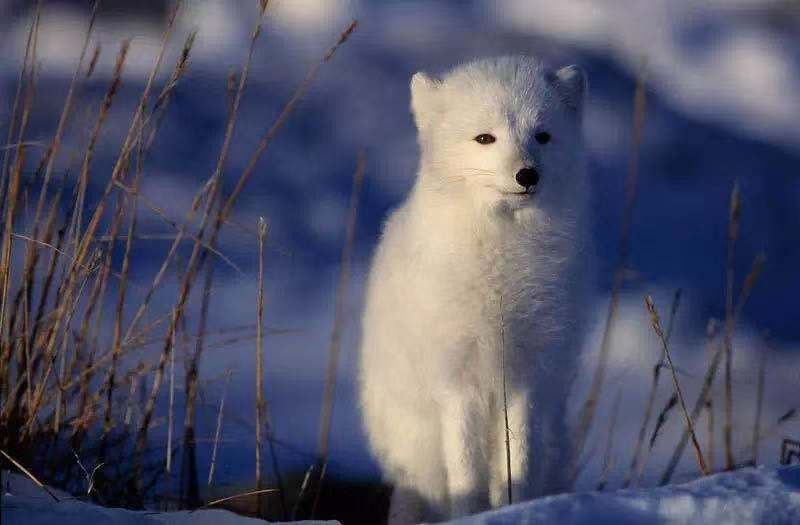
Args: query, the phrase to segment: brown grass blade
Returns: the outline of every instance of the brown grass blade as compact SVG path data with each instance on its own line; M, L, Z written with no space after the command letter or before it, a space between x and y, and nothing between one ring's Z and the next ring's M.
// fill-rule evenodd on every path
M726 470L734 469L735 461L733 456L732 431L733 406L732 393L732 343L734 319L734 292L733 288L734 280L735 247L738 236L741 207L741 200L738 182L734 184L731 195L729 211L729 222L727 242L726 281L726 309L724 339L725 357L725 416L723 432Z

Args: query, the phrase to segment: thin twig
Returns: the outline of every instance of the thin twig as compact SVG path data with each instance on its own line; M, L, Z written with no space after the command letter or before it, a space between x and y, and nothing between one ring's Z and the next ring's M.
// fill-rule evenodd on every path
M342 251L340 273L336 292L334 322L330 339L328 363L322 405L318 442L318 461L321 466L320 477L314 503L311 514L312 520L320 497L321 487L326 470L329 449L330 433L333 411L339 361L340 342L344 318L345 303L347 298L347 287L350 277L350 270L355 234L360 193L365 173L365 161L363 153L359 153L353 181L345 240Z

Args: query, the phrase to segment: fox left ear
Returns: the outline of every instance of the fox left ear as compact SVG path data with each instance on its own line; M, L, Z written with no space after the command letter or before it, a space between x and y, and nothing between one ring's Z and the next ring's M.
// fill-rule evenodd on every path
M582 111L588 88L587 76L583 69L575 65L569 65L557 71L554 76L556 88L563 102L569 107L579 112Z
M441 82L422 72L419 72L413 75L410 85L411 95L411 107L417 126L421 130L434 120L434 115L437 109L437 92Z

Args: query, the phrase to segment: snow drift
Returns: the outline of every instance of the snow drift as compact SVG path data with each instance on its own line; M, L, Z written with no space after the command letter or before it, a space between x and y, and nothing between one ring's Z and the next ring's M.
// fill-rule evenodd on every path
M560 495L522 503L452 522L461 525L547 524L556 523L563 525L594 524L692 524L696 523L723 524L800 524L800 467L776 468L758 467L710 476L684 484L651 489L627 490Z

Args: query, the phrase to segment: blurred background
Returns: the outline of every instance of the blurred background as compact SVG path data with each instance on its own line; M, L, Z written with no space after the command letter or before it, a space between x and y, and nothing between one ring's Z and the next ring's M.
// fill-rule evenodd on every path
M266 395L281 468L302 472L315 458L320 411L352 179L359 150L366 156L366 176L359 208L333 416L329 477L374 482L380 478L361 429L354 382L364 279L385 215L402 200L413 183L418 155L414 125L409 110L408 80L416 70L436 74L472 58L519 53L534 55L554 65L579 64L589 72L590 88L586 125L591 164L595 281L585 363L573 403L577 410L586 395L602 333L618 250L632 135L635 78L645 71L647 103L640 155L638 184L619 320L614 327L608 375L588 450L593 453L577 488L593 489L604 468L604 448L611 450L607 487L618 487L627 472L659 348L643 304L643 294L652 294L665 318L675 290L683 289L671 339L683 386L693 401L706 368L705 329L709 318L724 319L728 207L735 180L741 188L741 222L734 263L736 292L758 253L767 257L760 279L740 317L734 341L735 448L739 460L747 461L755 411L758 362L768 353L760 463L776 464L782 437L800 438L800 426L791 418L776 425L780 417L799 404L800 184L800 2L794 0L606 0L466 0L462 1L270 0L263 36L257 45L222 190L229 193L258 142L300 82L354 17L359 28L321 73L259 163L224 232L218 248L241 270L216 260L209 330L255 325L258 252L256 225L262 215L270 226L266 264ZM189 0L180 13L159 82L165 81L188 33L198 31L189 68L175 94L145 168L141 192L176 222L182 222L197 188L213 173L227 117L229 72L241 69L257 15L257 1ZM132 39L121 88L99 147L88 200L99 198L153 62L173 4L167 0L105 0L91 42L102 47L93 77L82 80L56 169L72 188L91 124L110 78L121 41ZM197 437L198 465L206 472L227 370L232 370L215 478L218 486L251 486L254 439L253 338L209 347L202 357ZM85 0L45 0L37 53L41 68L28 139L47 143L52 137L82 45L91 6ZM0 2L0 123L7 126L31 22L33 1ZM143 205L131 269L131 295L143 294L162 261L175 230ZM684 426L673 412L652 454L642 484L655 484ZM178 277L172 276L158 289L155 301L163 315L176 300ZM692 454L685 453L676 479L696 475ZM613 443L607 448L608 429L617 395L621 400ZM662 380L657 410L671 397L670 380ZM200 300L193 300L185 318L197 322ZM163 424L150 433L153 440L163 439ZM716 468L722 466L722 446L717 446Z

